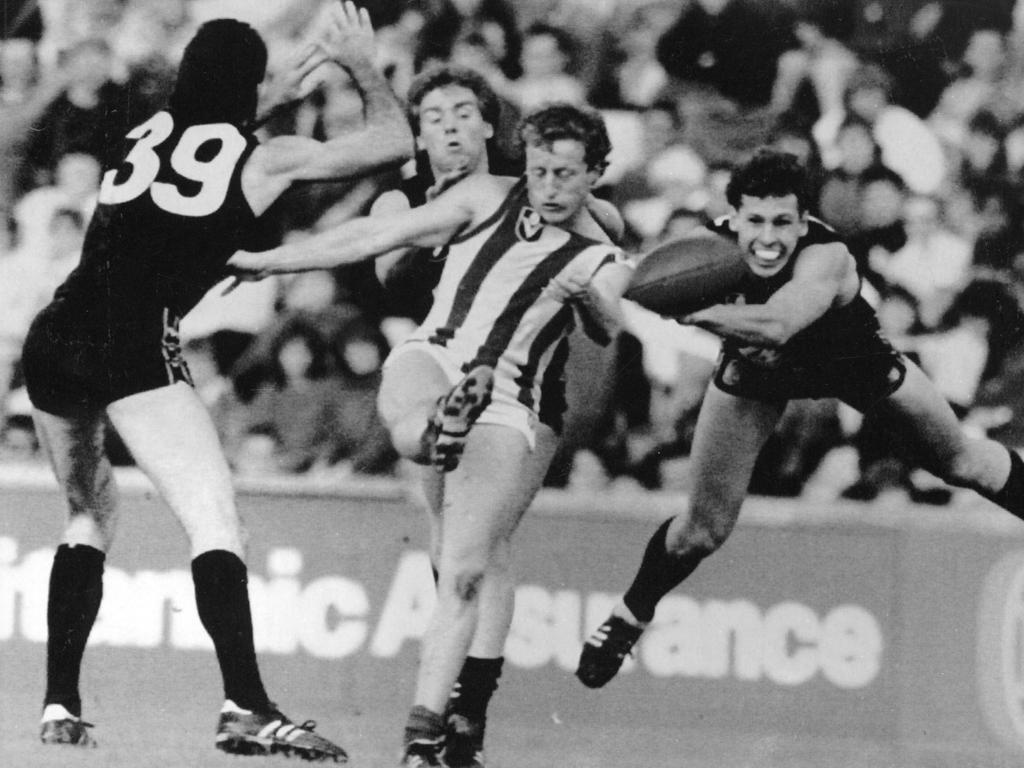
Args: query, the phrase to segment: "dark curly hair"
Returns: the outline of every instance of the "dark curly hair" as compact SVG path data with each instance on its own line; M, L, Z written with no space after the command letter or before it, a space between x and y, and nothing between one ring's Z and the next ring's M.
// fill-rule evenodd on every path
M448 86L457 86L465 88L473 92L477 99L482 119L497 130L501 107L497 95L485 79L475 71L466 67L454 65L438 65L427 69L416 76L410 85L407 97L407 112L414 134L419 135L419 108L426 95L434 90Z
M257 88L265 76L268 57L266 45L258 32L246 23L232 19L216 19L203 24L185 48L170 101L171 108L189 123L216 122L228 122L239 125L255 118L258 98Z
M611 144L603 118L597 111L568 104L552 104L540 108L527 115L522 121L517 132L520 145L548 146L561 139L571 139L581 142L585 149L584 159L589 170L604 171L607 166L607 156L611 150Z
M744 195L757 198L782 197L792 194L796 196L799 211L804 212L808 210L810 202L806 170L794 155L769 148L761 148L746 162L734 170L726 189L727 202L735 208L739 207Z

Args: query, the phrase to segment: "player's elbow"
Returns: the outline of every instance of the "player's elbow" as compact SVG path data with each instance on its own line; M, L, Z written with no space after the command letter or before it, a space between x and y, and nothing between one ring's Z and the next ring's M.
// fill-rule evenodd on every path
M373 139L370 144L378 155L380 164L387 167L403 164L414 157L414 139L411 131L406 121L396 121L392 120L371 128L373 135Z
M797 330L782 320L774 319L762 323L759 329L760 340L758 345L770 348L782 348L795 334Z

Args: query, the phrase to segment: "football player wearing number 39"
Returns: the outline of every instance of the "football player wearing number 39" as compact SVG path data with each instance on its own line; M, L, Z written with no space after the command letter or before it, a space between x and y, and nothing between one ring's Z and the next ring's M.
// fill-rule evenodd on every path
M277 82L286 83L279 100L296 97L320 64L344 67L363 96L365 118L361 127L324 143L290 135L259 143L252 133L267 62L267 49L259 34L243 22L223 19L203 24L186 48L168 107L128 132L116 163L106 170L79 264L31 326L22 356L37 429L67 500L69 516L49 577L47 679L41 738L45 744L94 745L80 714L79 674L84 647L100 607L104 561L116 529L115 492L110 463L104 451L104 424L107 417L181 523L190 542L196 607L215 648L226 692L214 742L219 749L243 755L289 752L308 759L345 761L344 750L313 732L313 724L295 725L267 698L255 657L244 553L244 533L236 508L229 470L208 414L192 389L178 340L177 323L223 275L227 258L246 243L255 221L293 182L353 176L405 161L412 155L412 137L400 106L382 75L373 67L374 37L368 14L349 2L332 3L310 42Z

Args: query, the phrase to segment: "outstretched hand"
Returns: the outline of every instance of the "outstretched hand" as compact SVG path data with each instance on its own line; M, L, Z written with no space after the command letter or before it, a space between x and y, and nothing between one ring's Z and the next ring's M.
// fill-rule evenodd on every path
M368 11L357 6L349 0L338 2L331 1L327 9L319 42L331 58L343 67L349 67L356 64L372 63L376 54L374 32Z
M297 48L289 54L282 68L266 81L266 85L261 93L261 112L276 106L303 99L319 85L319 79L310 76L318 67L331 60L322 43L308 43Z
M586 293L592 277L590 270L571 265L552 278L544 288L543 295L563 303L581 299Z
M226 273L235 279L221 292L222 296L231 293L244 282L254 282L264 279L274 273L265 266L265 255L262 253L239 250L228 261L226 265Z

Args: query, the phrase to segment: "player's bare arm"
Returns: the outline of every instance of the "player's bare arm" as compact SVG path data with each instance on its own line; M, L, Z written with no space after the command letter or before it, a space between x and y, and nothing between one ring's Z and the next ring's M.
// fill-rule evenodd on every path
M316 87L319 81L311 76L314 71L331 60L329 53L321 42L306 42L290 52L279 71L269 72L259 91L259 103L257 109L257 115L250 128L254 129L260 127L276 114L288 107L296 105Z
M574 263L553 278L545 288L547 295L556 300L572 304L578 311L582 327L589 338L602 345L609 344L622 327L624 322L620 301L630 282L634 267L624 256L615 261L603 264L595 270L584 264Z
M844 245L836 243L807 247L797 258L792 279L775 293L765 304L756 305L719 304L686 316L680 322L698 326L721 336L756 346L774 348L781 347L797 333L821 317L832 306L844 304L852 299L859 290L859 281L853 259Z
M371 206L370 215L377 216L408 211L412 207L407 196L401 190L390 190L380 195ZM382 285L386 284L392 270L401 259L410 250L407 248L399 248L382 255L375 260L375 273L378 280Z
M390 190L380 195L371 206L370 215L376 215L399 212L408 210L412 207L408 198L401 190ZM382 285L386 285L391 276L392 271L405 255L410 252L413 248L399 248L377 257L375 264L375 273L378 280ZM461 168L456 172L450 172L442 176L427 190L426 197L428 201L433 199L464 178L469 171L465 168Z
M583 329L592 340L603 345L610 343L617 335L624 325L621 299L631 280L634 268L631 262L623 260L608 264L599 269L580 296L578 302Z
M297 136L275 137L256 149L247 163L242 179L243 189L254 210L259 214L293 182L357 176L401 163L412 157L413 147L412 134L400 105L383 74L373 65L374 49L373 29L367 11L347 2L333 7L331 16L332 30L326 39L325 49L331 60L346 70L363 97L364 119L362 126L324 142Z
M421 206L404 211L356 218L297 243L287 243L273 249L256 253L239 251L228 262L228 271L242 278L257 279L273 274L325 269L366 260L402 247L435 247L446 244L451 238L481 222L497 209L516 179L487 176L470 176L440 197Z

